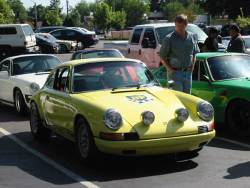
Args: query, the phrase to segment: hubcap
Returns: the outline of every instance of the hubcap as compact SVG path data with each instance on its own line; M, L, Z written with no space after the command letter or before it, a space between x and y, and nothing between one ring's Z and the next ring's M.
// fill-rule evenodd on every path
M87 128L84 126L83 126L79 129L78 138L78 145L80 153L83 158L87 158L88 157L89 149L89 136Z
M32 103L31 110L31 115L30 119L31 129L32 133L36 134L38 130L39 118L38 119L37 111L33 104Z

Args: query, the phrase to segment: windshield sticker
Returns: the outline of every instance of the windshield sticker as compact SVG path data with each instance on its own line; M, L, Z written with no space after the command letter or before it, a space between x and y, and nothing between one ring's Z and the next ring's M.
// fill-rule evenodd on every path
M131 96L125 96L127 97L129 101L134 102L141 104L146 103L154 100L152 99L154 98L150 98L144 95L135 95Z

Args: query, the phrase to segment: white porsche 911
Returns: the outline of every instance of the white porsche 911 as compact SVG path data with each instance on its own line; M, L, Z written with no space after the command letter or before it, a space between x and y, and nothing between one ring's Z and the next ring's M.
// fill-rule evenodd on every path
M29 101L31 96L43 86L48 76L50 71L59 64L61 63L59 59L53 55L41 54L32 54L28 55L23 55L11 57L7 58L0 62L0 102L11 105L15 107L17 112L22 114L26 111L29 106Z

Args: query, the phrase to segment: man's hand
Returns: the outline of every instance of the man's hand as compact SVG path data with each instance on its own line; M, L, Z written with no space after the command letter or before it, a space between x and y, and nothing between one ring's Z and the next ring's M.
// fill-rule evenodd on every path
M173 72L177 71L168 63L169 62L165 60L161 60L161 62L163 65L167 70L168 71Z

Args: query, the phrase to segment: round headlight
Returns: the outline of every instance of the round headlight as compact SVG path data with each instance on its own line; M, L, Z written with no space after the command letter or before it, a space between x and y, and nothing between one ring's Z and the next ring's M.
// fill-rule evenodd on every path
M183 122L187 120L189 116L189 114L188 110L184 108L181 108L176 110L177 119L181 122Z
M152 113L154 112L146 111L141 114L143 122L145 125L149 125L153 123L155 119L155 115Z
M201 102L197 105L197 112L200 118L205 121L211 121L213 119L214 115L214 111L213 107L210 103L203 101Z
M107 127L113 130L115 130L119 129L122 123L122 118L119 112L118 112L114 109L109 109L105 112L104 117L104 122Z
M39 85L35 83L31 83L30 86L30 88L33 93L37 92L40 88L40 86Z

